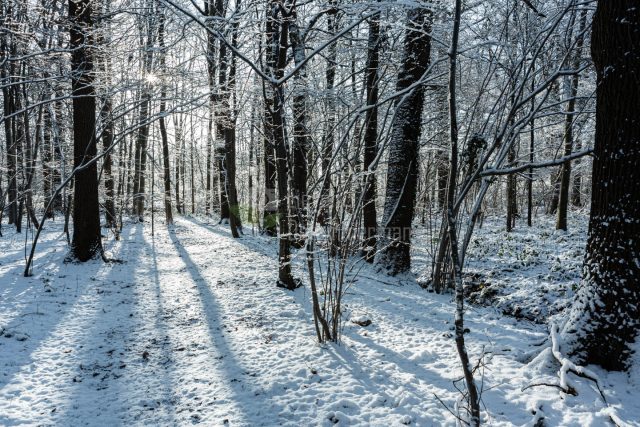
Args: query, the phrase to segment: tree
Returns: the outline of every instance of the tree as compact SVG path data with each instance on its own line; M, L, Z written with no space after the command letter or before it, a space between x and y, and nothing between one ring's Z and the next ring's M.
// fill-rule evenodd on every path
M283 77L286 60L286 49L288 37L288 21L284 19L281 3L277 0L269 0L267 6L265 71L267 75L271 77L271 81L266 83L265 98L265 126L268 130L266 134L271 138L269 145L274 147L278 194L277 205L277 210L279 234L279 263L278 286L292 290L299 286L298 281L292 276L291 261L291 237L289 231L288 187L288 164L289 154L285 137L284 108L284 93L283 86L273 82Z
M71 257L84 262L102 254L99 211L97 166L95 160L97 150L95 134L96 114L95 92L93 82L93 65L91 52L92 0L69 0L71 62L72 66L73 126L74 150L74 163L75 173L73 218L74 228L71 252Z
M166 112L166 99L167 94L166 87L166 82L162 81L162 85L160 97L160 111L159 124L162 143L163 171L164 193L164 199L165 217L167 225L173 224L173 217L171 199L171 187L170 166L168 138L165 120ZM166 65L165 60L166 50L164 37L165 33L165 22L166 20L164 8L159 2L159 20L158 39L160 52L159 57L159 65L161 73L163 73L163 79L166 72Z
M580 65L587 20L587 8L582 8L580 14L580 20L576 44L576 50L572 66L575 73L570 79L568 83L568 102L564 127L564 155L567 156L572 153L574 146L573 126L576 103L576 98L578 94L579 74L577 71ZM557 213L556 229L567 231L567 215L569 202L571 174L571 162L565 162L560 169L560 178Z
M591 51L597 74L596 126L593 167L591 209L582 283L562 332L571 354L581 363L597 364L609 370L620 370L626 367L631 351L628 345L635 340L640 324L640 311L637 306L640 298L640 194L636 187L640 179L640 119L637 113L640 109L640 10L636 0L599 0L593 21Z
M144 80L142 84L138 123L139 127L136 139L135 152L135 164L133 192L134 214L138 216L138 221L143 222L146 195L146 174L148 150L150 104L152 99L152 85L154 80L152 72L154 45L155 30L154 25L154 7L150 0L146 8L147 15L146 18L146 40L143 44L144 37L141 35L140 39L143 52L142 59L142 71ZM140 26L141 32L143 27Z
M407 28L404 43L404 51L401 69L399 73L396 89L400 91L409 89L413 85L417 85L398 100L390 139L387 182L383 218L384 235L379 243L380 251L377 262L392 275L408 271L410 267L410 236L415 204L418 173L418 142L421 131L421 124L424 96L424 86L418 83L426 72L430 60L432 12L425 7L416 7L407 11Z
M378 111L377 107L379 88L379 74L378 70L379 64L380 36L379 11L369 22L368 47L365 79L366 95L366 101L368 108L365 114L365 125L363 159L364 178L362 200L362 208L364 235L363 244L363 253L367 262L373 262L376 245L377 225L376 200L376 180L374 171L370 170L374 164L378 149L377 143L378 135Z
M293 136L292 153L293 161L291 187L292 185L292 231L296 236L294 244L301 246L304 241L304 234L306 230L307 214L307 184L308 172L307 157L309 147L307 121L308 117L306 103L307 94L306 89L306 72L302 64L305 59L305 45L304 36L297 23L297 16L294 3L290 12L289 35L295 65L302 67L294 77L292 109L293 113Z
M116 221L114 198L114 181L112 171L113 164L110 149L114 141L114 124L112 116L112 100L109 92L111 88L111 75L112 71L111 62L108 51L108 44L104 33L110 30L108 22L98 33L97 41L99 46L103 49L101 61L101 66L104 72L105 88L103 97L103 105L100 112L100 118L102 122L102 135L103 149L105 153L103 160L104 181L105 191L105 225L109 228L115 227ZM110 6L110 1L105 3L104 12L105 16L109 14Z

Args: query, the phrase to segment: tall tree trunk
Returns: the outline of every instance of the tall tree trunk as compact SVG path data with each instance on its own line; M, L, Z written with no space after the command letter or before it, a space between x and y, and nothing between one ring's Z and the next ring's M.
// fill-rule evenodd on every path
M143 63L143 77L145 80L142 87L141 103L138 122L140 126L137 136L135 151L135 164L133 198L134 204L134 213L140 222L143 222L146 196L147 149L149 133L149 119L151 99L151 94L153 79L150 78L152 70L154 37L155 30L153 21L154 9L153 3L149 0L148 8L146 41L144 42Z
M332 221L329 214L331 201L330 195L331 183L331 159L333 154L335 125L336 120L335 111L336 107L335 82L337 55L337 47L335 42L327 46L327 58L325 76L325 81L326 85L325 90L325 119L322 140L321 154L322 158L322 172L323 176L321 190L319 196L321 200L320 209L318 213L318 222L324 226L330 224ZM329 0L331 8L327 13L327 36L332 37L338 32L337 23L337 10L335 7L336 0ZM332 234L334 229L335 224L332 225Z
M454 321L456 346L462 366L467 390L467 398L469 406L469 425L476 427L480 426L480 402L477 388L465 343L464 330L464 291L462 279L462 263L459 257L455 209L454 209L456 189L456 178L458 171L458 135L456 91L458 45L462 0L455 0L455 9L452 42L449 54L449 81L448 85L449 91L450 141L450 161L447 188L446 219L450 245L450 252L455 288L456 311Z
M207 127L206 164L206 183L205 206L205 214L210 216L211 212L213 166L212 161L214 143L213 126L215 119L215 110L217 97L216 92L216 59L217 49L215 36L211 32L216 29L214 18L220 16L222 12L222 5L221 1L209 0L205 0L205 14L208 18L207 25L210 30L207 34L207 45L206 52L209 92L209 112Z
M182 117L178 118L174 118L175 140L175 150L176 152L174 160L175 168L175 187L176 207L178 214L184 214L181 204L180 190L181 170L181 165L183 158L183 151L182 142L183 138L182 133Z
M364 177L363 182L362 205L364 237L363 242L363 254L366 262L373 262L377 240L377 219L376 204L377 190L375 174L373 168L378 149L377 143L378 135L378 112L377 108L379 87L379 69L380 31L380 13L376 13L369 21L368 49L365 81L367 110L365 114L365 122L363 162Z
M18 216L17 209L18 198L17 181L17 168L16 137L14 132L16 119L14 114L16 110L14 102L14 95L15 91L12 85L15 74L15 62L3 60L0 65L0 76L3 83L2 91L3 95L3 114L5 118L4 123L5 131L7 179L7 195L8 197L7 206L3 205L8 211L8 224L15 224ZM0 19L1 27L9 30L4 31L0 38L0 53L3 58L14 57L16 53L16 44L10 34L14 31L13 14L13 2L9 1L5 5L3 1Z
M582 207L582 197L581 193L582 181L582 174L578 166L581 164L581 159L575 159L574 163L577 169L573 174L573 179L571 193L571 202L572 206L577 207ZM575 151L577 152L581 151L582 147L581 141L578 139L575 144Z
M571 154L573 150L573 119L578 91L579 79L579 74L577 73L570 77L569 87L567 92L569 99L567 106L564 127L564 155L567 156ZM567 214L569 203L569 194L571 179L571 162L565 162L560 169L560 187L557 214L556 229L567 231ZM572 68L576 71L580 65L587 21L587 8L581 8L580 19L573 63Z
M377 262L392 275L410 270L410 236L415 204L418 169L419 147L418 143L421 131L421 124L424 96L424 87L420 84L397 102L389 149L387 185L382 224L385 233L379 244L379 254ZM413 8L407 12L406 31L402 66L398 76L397 90L401 91L418 82L426 71L430 60L432 13L428 8Z
M309 132L307 128L307 95L306 91L307 79L305 68L303 66L294 77L293 94L293 103L292 107L294 124L293 125L293 143L292 148L293 160L292 183L292 222L292 231L295 235L294 244L299 247L304 244L307 220L307 183L308 169L307 160L309 145ZM290 28L289 33L295 66L300 66L306 57L304 39L298 25L295 7L291 13Z
M166 74L166 61L165 59L166 53L164 36L165 32L165 22L166 20L164 8L159 1L159 17L158 40L160 52L159 53L159 69L162 74L159 113L159 125L162 143L163 165L164 199L165 218L167 225L173 224L173 217L171 199L171 188L170 165L168 139L165 120L166 112L166 100L167 94L165 78Z
M599 0L593 21L591 51L597 74L596 128L593 167L591 211L582 282L567 321L563 328L563 335L571 354L581 363L597 364L609 370L620 370L626 368L632 351L630 346L636 338L640 325L640 311L637 304L640 299L640 193L636 188L640 178L640 84L640 10L636 0Z
M91 54L92 0L69 0L68 4L71 23L70 32L70 45L71 49L73 112L74 166L76 170L74 189L76 202L73 209L74 230L72 244L72 257L80 261L86 261L102 254L99 211L97 166L95 162L87 165L97 154L95 134L96 112L95 93L93 83L93 66Z
M114 124L112 116L112 101L109 92L111 88L111 73L112 73L108 39L110 32L110 26L107 20L104 26L99 30L97 38L97 44L102 51L100 61L104 75L104 85L103 104L100 114L102 125L102 139L104 155L103 160L103 168L105 192L105 226L112 229L116 224L114 197L114 180L112 172L112 157L110 149L114 142ZM105 16L109 16L111 0L105 2L103 12Z
M235 55L229 54L225 60L229 60L229 71L225 83L224 99L222 103L224 110L223 122L224 126L225 153L224 162L225 171L224 178L224 185L223 189L227 196L231 232L233 237L239 237L241 229L241 215L236 186L236 95L236 60ZM237 48L238 26L237 16L239 16L241 4L241 0L236 0L236 5L232 27L231 43L234 48Z
M284 95L282 86L269 82L265 93L267 97L265 104L265 122L270 131L266 134L272 138L272 145L275 150L275 161L277 173L277 186L278 192L277 207L279 234L279 263L278 286L293 290L300 284L292 277L291 260L291 239L289 234L288 185L288 160L289 156L285 137L284 108ZM266 74L275 79L279 79L283 76L286 63L286 49L288 37L288 21L283 19L282 12L277 0L269 0L267 7L266 40Z
M106 94L104 100L103 108L101 110L101 118L103 126L102 135L103 150L106 152L103 158L103 167L105 191L105 219L107 228L111 228L115 226L116 222L114 198L114 180L112 170L112 157L109 151L114 142L114 125L112 117L112 104L110 95ZM105 68L108 77L110 67L108 64L108 56L105 60Z

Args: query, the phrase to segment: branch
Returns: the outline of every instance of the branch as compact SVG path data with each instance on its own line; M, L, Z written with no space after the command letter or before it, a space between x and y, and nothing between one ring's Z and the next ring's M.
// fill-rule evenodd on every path
M593 153L593 149L588 149L576 153L553 160L542 162L524 164L516 167L501 169L489 168L479 173L479 177L492 176L508 175L532 169L536 169L560 165Z
M546 15L538 11L538 9L529 1L531 0L522 0L529 8L539 16L545 18L546 18Z

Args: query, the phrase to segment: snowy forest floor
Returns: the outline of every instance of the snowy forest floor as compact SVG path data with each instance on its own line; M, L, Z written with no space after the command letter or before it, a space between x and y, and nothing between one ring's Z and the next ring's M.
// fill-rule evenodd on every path
M366 268L347 294L342 344L316 345L307 286L291 292L276 288L276 240L249 235L234 241L226 227L198 219L179 217L172 233L159 223L152 238L149 224L126 225L120 241L104 239L108 255L124 263L89 262L81 265L62 262L67 249L60 222L48 223L37 252L33 277L23 278L25 237L5 228L0 243L0 425L228 425L232 426L311 425L455 425L461 374L453 337L453 297L425 292L413 279L391 279ZM466 312L467 340L473 360L484 358L476 374L482 387L483 421L496 426L533 425L544 416L544 425L609 425L612 410L629 425L640 426L640 364L637 359L631 373L610 373L591 367L600 376L609 407L605 405L590 381L573 377L579 396L563 395L556 387L530 384L558 383L557 366L548 353L547 316L560 317L579 275L585 227L567 235L549 234L549 224L514 233L509 241L498 231L499 224L488 222L477 234L469 256L469 271L476 279L470 287L472 300L491 306L471 305ZM370 318L372 325L363 328L348 320L357 316ZM306 278L299 258L294 269L298 278ZM417 265L427 254L416 252Z

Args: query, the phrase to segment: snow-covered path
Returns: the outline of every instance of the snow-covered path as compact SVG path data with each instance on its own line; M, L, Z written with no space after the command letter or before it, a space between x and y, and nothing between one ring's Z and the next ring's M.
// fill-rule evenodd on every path
M83 265L61 264L64 244L53 232L46 236L33 278L19 278L21 256L16 241L0 258L0 425L186 425L190 424L243 426L272 425L455 425L455 418L438 398L452 409L460 395L451 382L461 376L452 336L452 306L448 297L428 294L414 284L384 283L362 277L347 296L347 314L367 315L374 323L366 329L346 321L342 345L316 345L307 291L303 288L292 293L275 287L275 242L255 236L232 240L225 227L206 224L194 219L179 218L173 233L159 226L154 237L141 225L127 227L121 241L109 243L110 256L125 261L121 264L88 263ZM531 404L557 402L557 390L537 389L521 392L522 385L534 380L516 359L546 337L544 328L503 318L485 309L469 312L469 340L475 356L483 345L488 354L483 397L495 425L522 425L532 420ZM545 411L548 419L579 426L585 419L605 420L591 414L598 409L597 397L567 413L561 407Z

